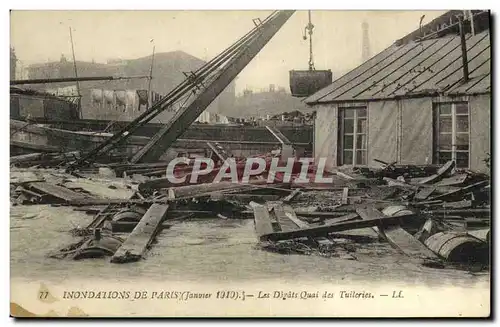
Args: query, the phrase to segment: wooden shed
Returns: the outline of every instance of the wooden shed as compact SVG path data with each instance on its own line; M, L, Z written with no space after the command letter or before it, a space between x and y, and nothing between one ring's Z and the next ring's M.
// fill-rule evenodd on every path
M435 36L397 42L364 63L306 99L306 103L316 110L314 137L314 158L327 157L327 169L343 165L377 165L374 159L405 164L441 164L451 159L455 160L458 167L479 171L488 170L485 161L490 149L491 121L490 117L491 101L491 50L489 29L465 34L465 42L461 42L461 37L455 33L446 35L442 32ZM468 77L464 77L464 57L467 63ZM462 44L466 45L466 51L462 51Z

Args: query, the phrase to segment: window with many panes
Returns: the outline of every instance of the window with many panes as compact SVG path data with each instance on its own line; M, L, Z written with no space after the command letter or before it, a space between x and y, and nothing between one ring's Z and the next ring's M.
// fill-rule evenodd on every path
M467 102L455 102L453 103L437 103L434 107L434 163L443 164L450 160L454 160L458 168L469 168L469 108Z
M367 112L366 107L354 107L352 108L339 108L339 165L367 165Z

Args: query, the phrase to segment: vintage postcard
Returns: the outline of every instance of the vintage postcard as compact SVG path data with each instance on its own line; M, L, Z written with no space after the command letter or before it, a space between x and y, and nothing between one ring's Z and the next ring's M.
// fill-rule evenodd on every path
M12 317L490 317L491 184L490 179L491 127L491 43L489 10L391 11L278 10L274 11L89 11L12 10L10 14L10 313Z

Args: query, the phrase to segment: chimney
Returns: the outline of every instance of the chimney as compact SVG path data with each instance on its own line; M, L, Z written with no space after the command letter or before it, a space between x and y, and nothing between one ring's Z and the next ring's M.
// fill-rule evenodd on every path
M459 22L459 28L461 44L462 57L463 73L463 81L464 83L468 81L469 79L468 63L467 52L467 47L466 43L465 34L464 20L462 15L458 16Z

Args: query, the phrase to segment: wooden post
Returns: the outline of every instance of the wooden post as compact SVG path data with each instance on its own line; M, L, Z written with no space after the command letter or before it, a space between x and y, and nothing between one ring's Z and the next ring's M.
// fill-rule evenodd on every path
M151 206L131 233L127 239L116 252L111 259L111 263L122 263L136 261L140 260L148 247L161 228L163 221L166 217L168 209L168 204L152 204Z
M467 47L466 43L465 34L464 21L462 16L458 16L459 22L459 26L461 45L462 56L463 74L463 81L464 83L468 81L469 79L468 63L467 54Z

